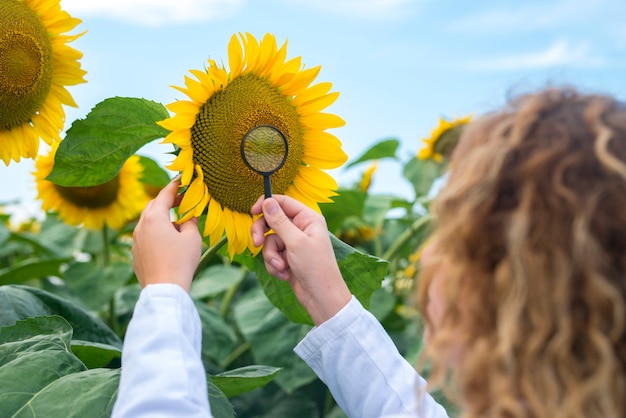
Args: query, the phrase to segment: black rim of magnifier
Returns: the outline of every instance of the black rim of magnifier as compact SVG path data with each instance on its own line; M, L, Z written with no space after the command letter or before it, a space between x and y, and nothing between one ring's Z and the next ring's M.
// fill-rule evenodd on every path
M256 126L248 131L241 142L240 151L242 158L244 162L249 168L258 173L265 176L269 175L275 172L283 166L285 162L288 155L288 142L285 136L281 130L274 126L267 124ZM248 161L245 151L245 144L249 136L253 131L263 127L270 128L274 130L279 134L283 141L285 148L283 158L279 164L273 170L269 171L263 171L259 170L251 165Z

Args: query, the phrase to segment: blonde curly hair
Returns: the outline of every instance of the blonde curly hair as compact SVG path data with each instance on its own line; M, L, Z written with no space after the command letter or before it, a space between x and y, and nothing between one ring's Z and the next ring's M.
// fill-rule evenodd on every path
M436 259L446 264L442 287L446 307L443 321L431 330L424 356L433 366L429 382L438 388L453 383L452 390L464 417L535 418L626 418L626 107L609 96L581 94L571 88L552 88L511 100L503 110L482 117L468 125L452 157L449 181L432 206L437 220L432 239L436 246ZM428 323L433 327L426 313L429 287L435 268L423 268L416 296Z

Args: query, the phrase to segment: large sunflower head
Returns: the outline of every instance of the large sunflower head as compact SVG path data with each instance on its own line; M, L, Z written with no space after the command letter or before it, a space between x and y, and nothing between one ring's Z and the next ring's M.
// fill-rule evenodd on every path
M92 229L100 229L106 226L115 229L119 229L139 215L148 202L149 198L140 180L143 169L138 156L134 155L128 158L117 175L109 181L100 185L85 187L68 187L55 184L46 179L54 165L54 161L59 142L54 142L48 155L38 157L35 162L36 170L34 174L36 179L38 193L37 198L42 201L42 208L46 211L57 212L60 218L69 225L82 226Z
M229 70L209 59L207 70L191 70L192 77L185 77L185 87L175 87L187 95L190 100L176 101L167 107L176 115L159 123L172 132L163 141L175 145L179 150L178 156L168 169L182 172L181 182L183 187L188 186L179 207L182 222L192 217L200 215L209 208L203 233L213 245L225 232L228 239L228 251L231 256L249 249L254 253L259 250L253 246L249 232L252 221L250 210L257 198L263 194L263 176L248 167L241 155L241 143L246 134L259 126L268 125L278 129L288 141L288 154L283 166L270 176L274 193L289 195L319 211L318 202L330 202L337 185L336 181L322 170L336 168L348 160L339 140L325 130L345 125L337 115L321 112L336 100L338 92L329 92L332 86L329 82L311 84L320 71L320 66L304 70L300 56L287 60L287 42L279 47L274 37L268 33L259 43L251 34L232 35L228 48Z
M81 53L66 45L83 34L71 36L65 34L81 22L60 9L59 0L1 0L0 5L0 157L7 166L11 160L19 162L21 157L33 158L37 156L40 138L49 143L60 140L60 133L64 127L65 117L62 105L77 106L65 86L84 83L85 72L81 68L78 60L82 57Z
M437 162L442 162L444 157L449 158L460 137L464 126L472 119L472 114L462 118L457 118L450 121L440 117L439 125L431 132L430 137L422 139L424 143L418 154L418 158L422 160L432 159Z

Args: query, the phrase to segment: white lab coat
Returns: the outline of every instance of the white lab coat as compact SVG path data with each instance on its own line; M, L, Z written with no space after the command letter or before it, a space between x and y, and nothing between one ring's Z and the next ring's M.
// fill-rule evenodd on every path
M205 373L201 358L201 327L199 315L189 295L179 286L171 284L148 285L142 291L126 334L122 357L122 370L118 395L112 414L114 418L212 417L209 406ZM349 417L395 417L448 418L445 410L423 391L425 382L399 353L391 340L377 320L354 298L332 318L310 332L294 350L316 373L329 388L338 404Z

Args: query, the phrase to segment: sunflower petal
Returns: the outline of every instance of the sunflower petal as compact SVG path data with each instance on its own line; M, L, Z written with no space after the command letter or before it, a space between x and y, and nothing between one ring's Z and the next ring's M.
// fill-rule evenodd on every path
M230 40L228 46L228 55L229 65L230 71L232 76L236 76L240 74L243 68L243 53L241 44L238 39L236 35L233 35Z

